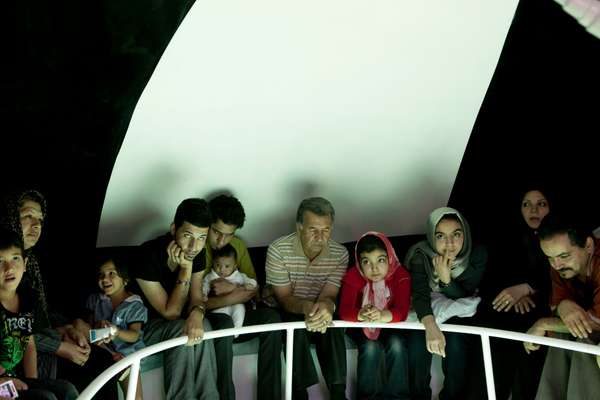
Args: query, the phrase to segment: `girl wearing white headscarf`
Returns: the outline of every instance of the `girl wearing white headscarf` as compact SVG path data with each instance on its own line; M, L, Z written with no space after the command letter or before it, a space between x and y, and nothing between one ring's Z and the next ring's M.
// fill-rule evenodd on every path
M409 351L411 398L431 399L430 379L431 353L443 356L442 367L445 376L443 389L439 396L440 400L466 398L465 392L467 349L465 334L442 333L437 324L431 306L431 292L438 292L450 299L456 299L472 296L476 291L481 281L487 260L487 251L482 247L473 247L469 225L461 214L456 210L445 206L433 211L427 220L426 240L420 242L410 248L407 254L405 264L411 273L412 281L412 303L419 320L425 325L425 336L420 330L410 334ZM461 319L456 316L447 322L461 323Z

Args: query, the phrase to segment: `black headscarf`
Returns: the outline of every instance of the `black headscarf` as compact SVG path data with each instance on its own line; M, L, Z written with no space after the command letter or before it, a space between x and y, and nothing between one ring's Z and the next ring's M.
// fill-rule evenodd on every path
M40 328L50 327L50 320L48 310L48 305L40 267L32 248L25 250L25 257L27 257L27 267L23 279L23 284L31 288L37 297L36 306L36 325ZM29 200L35 201L40 205L44 219L47 211L47 205L44 197L39 191L29 190L19 191L5 197L3 201L3 224L23 238L23 235L20 218L20 209L24 201Z
M513 210L518 208L519 212L515 213L518 222L516 222L519 242L516 254L520 257L520 266L513 273L514 281L510 284L517 284L525 282L529 283L534 289L538 291L538 298L542 304L547 304L550 288L550 267L545 256L541 250L536 230L529 227L525 220L521 214L521 210L525 194L532 191L539 191L547 201L549 209L549 213L555 212L560 207L548 186L541 183L535 183L523 188L515 199Z

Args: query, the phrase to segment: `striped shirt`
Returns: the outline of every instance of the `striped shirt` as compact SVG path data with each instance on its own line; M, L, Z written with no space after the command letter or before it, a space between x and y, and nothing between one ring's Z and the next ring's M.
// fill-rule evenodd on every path
M266 281L268 285L279 286L291 285L293 296L305 300L313 301L317 299L324 285L328 283L340 288L342 279L346 271L348 263L348 253L345 247L335 242L330 240L328 244L312 262L305 255L297 232L278 239L271 244L268 249L266 263Z

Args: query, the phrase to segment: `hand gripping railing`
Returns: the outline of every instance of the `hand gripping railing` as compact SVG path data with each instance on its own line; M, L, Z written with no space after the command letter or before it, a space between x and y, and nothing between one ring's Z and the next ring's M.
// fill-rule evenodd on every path
M496 400L489 338L493 337L533 343L596 355L600 355L600 347L566 340L531 335L509 331L469 326L446 324L440 324L441 331L481 335L488 396L488 400ZM117 362L102 373L81 393L79 400L90 400L102 386L121 371L131 366L126 400L134 400L136 391L141 359L161 351L185 344L188 336L183 336L152 345L138 351ZM286 364L285 399L290 400L292 393L292 374L294 329L306 329L305 322L288 322L282 323L259 325L205 332L204 336L205 340L240 334L257 333L271 331L286 330ZM424 330L423 324L415 322L385 323L375 323L334 321L334 327L339 328L373 327L378 328Z

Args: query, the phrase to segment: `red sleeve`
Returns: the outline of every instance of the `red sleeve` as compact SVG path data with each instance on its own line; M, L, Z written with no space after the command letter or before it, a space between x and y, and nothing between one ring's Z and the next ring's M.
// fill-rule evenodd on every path
M355 267L352 267L345 275L342 281L341 294L339 313L341 319L343 320L356 322L358 314L360 310L362 302L362 287L364 287L364 280L361 285L362 277L357 272Z
M567 281L561 278L558 272L556 272L552 267L550 273L551 271L552 292L550 302L550 306L554 308L558 306L561 301L567 299L574 300L571 294L571 290L568 285Z
M392 322L400 322L406 320L410 306L411 284L410 276L405 269L401 267L396 272L391 278L391 285L389 286L392 292L391 301L388 308L392 315Z
M592 292L593 300L592 298L593 303L592 307L588 311L594 318L595 322L600 324L600 261L597 257L594 261L592 275L592 279L593 293ZM598 247L598 242L596 244Z

